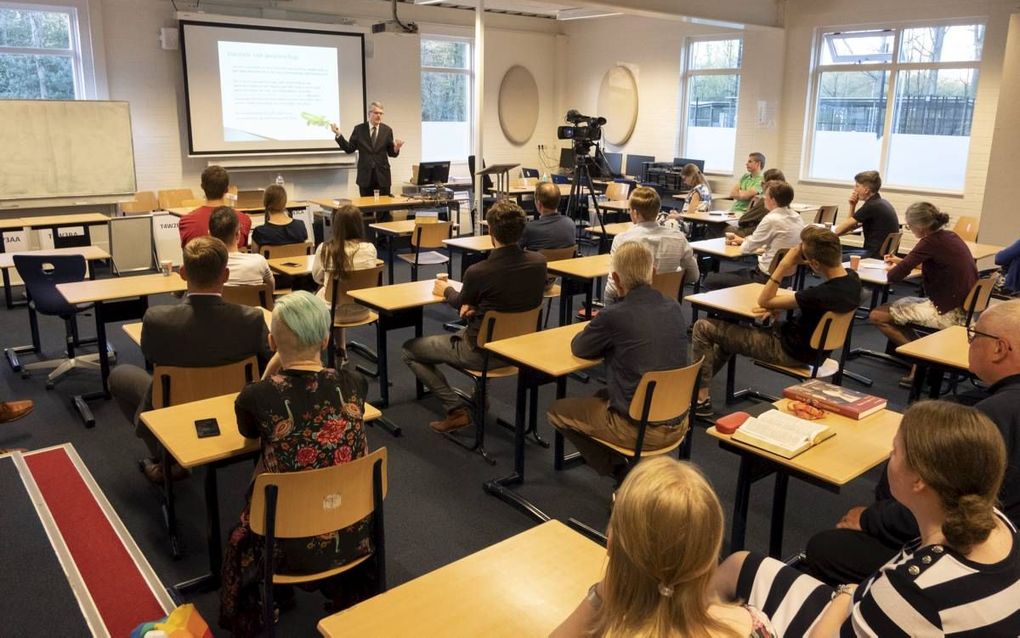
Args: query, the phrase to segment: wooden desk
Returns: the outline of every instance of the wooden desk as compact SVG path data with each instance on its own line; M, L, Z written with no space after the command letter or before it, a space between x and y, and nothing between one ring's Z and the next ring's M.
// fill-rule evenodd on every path
M111 218L107 215L96 212L82 213L53 215L30 217L32 216L22 218L25 228L40 229L79 225L88 226L108 223Z
M580 322L512 338L490 342L485 348L518 366L515 410L514 471L509 475L486 482L483 486L486 492L491 494L538 520L549 520L544 513L510 488L524 482L525 472L525 438L530 434L539 442L537 425L538 388L545 383L555 382L557 399L565 396L567 375L598 365L601 360L591 360L575 357L571 351L571 342L575 335L582 331L588 322ZM556 469L560 469L559 460L563 457L561 449L556 449ZM529 393L531 410L529 424L528 420Z
M272 271L282 274L292 276L310 275L312 271L312 265L314 261L314 255L303 255L301 256L276 258L267 261Z
M170 214L177 217L183 217L201 206L191 206L189 207L174 207L166 209ZM251 207L239 207L235 206L234 210L239 213L254 214L263 214L266 208L257 206ZM306 201L300 200L298 201L287 201L285 207L288 211L307 207L310 203Z
M98 353L100 361L101 381L101 391L73 396L73 402L87 427L94 427L95 420L86 402L102 398L109 399L108 377L110 370L109 359L107 347L106 322L124 319L124 314L131 316L141 316L147 307L147 296L156 294L180 292L186 290L187 286L177 273L173 272L169 277L160 273L149 275L123 277L58 284L57 288L67 302L73 304L94 303L93 312L95 317ZM127 313L114 312L109 319L105 316L106 302L137 297L138 301Z
M19 230L25 228L26 224L24 218L18 217L10 217L8 218L0 218L0 231L15 230ZM0 248L2 248L1 244Z
M970 250L974 260L977 261L987 257L993 256L1005 248L1004 246L977 243L964 240Z
M909 399L912 402L921 396L925 382L929 383L929 397L935 399L939 397L942 379L945 372L962 372L969 375L969 369L967 332L965 326L953 326L910 342L896 348L896 353L909 359L918 366L914 376L914 380Z
M598 202L599 208L610 211L617 212L630 212L630 207L629 200L609 200Z
M883 410L859 421L830 413L820 421L832 428L836 435L792 458L788 459L732 439L730 435L720 433L715 426L708 428L707 433L718 440L721 447L741 456L734 507L730 552L744 550L750 490L753 482L775 472L776 480L773 496L772 520L769 554L774 557L781 557L786 494L788 479L792 476L837 493L842 486L886 460L891 452L893 440L901 419L901 414L888 410ZM780 408L789 402L785 399L774 404Z
M6 305L9 309L17 305L24 305L24 303L15 304L11 290L10 269L14 268L13 255L18 254L26 254L38 256L45 255L80 255L85 258L86 262L110 259L110 254L96 246L89 246L23 251L19 251L15 253L0 253L0 268L4 289ZM95 274L91 266L88 270L90 279L95 279Z
M381 399L380 406L386 408L389 403L389 390L387 344L389 331L407 327L414 327L416 337L423 336L423 306L445 302L443 298L431 294L435 283L433 279L349 291L349 295L361 304L375 310L379 315L377 326L377 344L379 383ZM417 395L422 397L423 391L420 382L416 382ZM459 282L450 281L452 285L460 286Z
M237 392L207 399L144 412L140 416L141 420L160 442L166 453L187 470L205 466L205 494L207 518L207 543L209 566L209 573L174 586L179 592L217 588L222 564L222 539L218 498L217 469L237 460L257 454L260 448L260 440L243 437L238 430L234 405ZM194 424L197 419L215 418L221 431L218 436L198 438ZM176 520L174 510L173 481L169 481L166 496L167 517L171 538L176 539ZM366 402L364 418L366 422L379 418L382 414Z
M417 223L414 219L374 223L369 224L369 228L376 232L384 240L388 266L388 280L391 285L394 281L394 267L397 244L399 239L402 245L409 245L401 239L409 236L413 233Z
M607 253L597 255L550 262L547 267L550 274L559 276L564 279L560 288L560 326L567 325L572 315L572 299L578 288L582 288L585 294L585 307L591 309L593 300L593 283L599 279L608 276L610 270L611 256Z
M484 260L489 252L494 250L491 235L481 235L475 236L469 235L463 237L459 237L443 240L444 245L446 245L452 259L454 252L461 252L460 271L460 277L463 279L467 269L472 265Z
M339 199L340 205L334 204L334 200L317 199L310 202L330 211L333 211L344 205L354 205L364 212L380 212L401 209L430 208L447 208L448 214L453 206L459 208L459 204L455 199L439 200L429 198L380 195L379 199L372 196Z
M705 212L685 212L681 214L681 218L692 223L709 224L729 224L737 221L740 217L728 211L709 211Z
M617 223L604 224L604 229L598 226L592 226L587 228L587 232L594 235L604 235L605 237L612 238L634 227L633 222L621 222Z
M691 242L690 245L694 252L718 258L730 260L739 260L746 256L742 251L741 246L727 245L725 236L717 238L708 239Z
M584 597L588 588L602 577L606 556L605 549L556 521L550 521L399 586L342 612L324 618L317 626L323 636L385 636L392 638L427 636L507 638L526 636L546 636L566 618Z

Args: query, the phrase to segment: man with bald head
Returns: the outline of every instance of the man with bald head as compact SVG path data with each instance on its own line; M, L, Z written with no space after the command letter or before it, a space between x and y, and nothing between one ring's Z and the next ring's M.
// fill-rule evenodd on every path
M973 406L986 414L1002 432L1007 447L1007 467L999 494L1000 508L1014 523L1020 522L1020 299L991 305L968 329L969 355L969 370L989 387L988 393ZM908 510L892 498L886 472L876 487L876 501L872 505L852 507L834 529L818 533L808 541L804 563L809 573L831 584L859 583L893 557L903 545L919 535L916 522Z

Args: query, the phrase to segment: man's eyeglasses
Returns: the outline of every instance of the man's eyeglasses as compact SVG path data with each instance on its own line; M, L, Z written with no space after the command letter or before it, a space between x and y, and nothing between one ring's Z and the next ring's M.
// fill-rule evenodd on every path
M988 338L994 340L1001 340L1005 342L1009 350L1013 350L1011 344L1001 337L977 330L973 325L969 325L966 329L968 344L972 343L979 336Z

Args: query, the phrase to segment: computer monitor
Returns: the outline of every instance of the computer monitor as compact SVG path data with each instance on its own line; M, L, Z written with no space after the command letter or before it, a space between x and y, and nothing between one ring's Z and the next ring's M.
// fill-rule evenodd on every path
M416 185L427 185L439 183L445 184L449 179L449 175L451 162L447 161L439 161L435 162L423 162L419 164L416 182Z
M614 175L618 175L622 174L622 169L623 153L603 153L603 157L604 157Z
M640 179L644 179L644 170L643 165L646 163L651 163L655 161L654 156L628 154L626 160L626 169L625 173L628 175L637 177Z
M575 154L573 148L561 148L560 155L559 166L560 168L568 171L573 170L575 163Z
M693 164L698 167L699 171L704 172L705 168L704 167L705 164L704 160L691 159L685 158L675 157L673 160L673 167L681 168L688 164Z

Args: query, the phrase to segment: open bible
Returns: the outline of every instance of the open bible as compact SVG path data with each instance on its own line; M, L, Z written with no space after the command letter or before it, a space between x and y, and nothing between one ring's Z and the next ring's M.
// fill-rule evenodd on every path
M823 424L806 420L772 409L757 417L749 417L732 435L732 439L763 449L785 458L792 458L809 448L834 435L835 431Z

